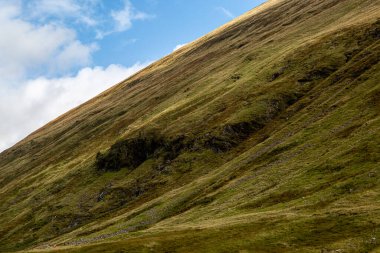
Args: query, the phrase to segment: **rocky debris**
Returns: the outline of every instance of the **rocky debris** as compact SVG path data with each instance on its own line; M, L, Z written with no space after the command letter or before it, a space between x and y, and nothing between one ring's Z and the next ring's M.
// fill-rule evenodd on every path
M323 67L316 69L313 70L307 73L304 77L299 79L298 82L302 84L303 83L311 82L314 81L324 79L328 77L337 70L337 68L332 66L327 66L329 67Z
M242 74L237 73L232 75L231 75L230 79L234 81L234 82L240 79L241 79L242 75Z
M280 68L279 69L279 70L272 74L268 79L269 82L271 82L277 79L284 74L286 70L290 67L291 63L291 62L289 59L285 64L285 65Z
M109 183L103 188L102 188L97 197L97 202L98 202L102 201L109 192L110 188L111 190L112 184L113 183Z
M129 169L134 169L148 159L161 157L164 160L173 160L185 150L197 151L203 149L210 149L216 153L226 152L236 146L252 134L265 126L265 124L275 117L289 106L295 103L304 94L292 93L287 94L280 94L279 96L262 101L266 104L266 111L261 115L256 115L249 121L245 121L234 123L228 123L223 126L216 127L212 130L203 134L188 136L181 135L173 137L162 137L157 134L151 134L119 141L112 145L109 150L104 153L97 152L95 166L98 171L117 171L125 167ZM323 75L323 71L314 75ZM156 168L161 172L165 168Z
M69 241L61 244L58 246L77 246L90 243L96 242L114 237L138 230L140 228L151 224L152 223L148 221L144 221L137 224L124 229L121 229L115 232L100 235L95 237L89 238L81 238L77 240L73 241Z

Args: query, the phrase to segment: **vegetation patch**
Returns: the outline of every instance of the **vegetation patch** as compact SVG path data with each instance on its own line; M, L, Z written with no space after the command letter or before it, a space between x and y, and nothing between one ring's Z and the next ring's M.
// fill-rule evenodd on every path
M179 136L168 139L152 134L144 137L140 136L135 138L131 138L126 140L118 141L110 147L110 149L104 153L98 152L96 156L96 169L100 171L117 171L125 167L130 169L134 169L148 159L154 157L162 157L166 159L173 159L178 156L183 149L189 146L186 142L185 136Z
M109 151L105 153L98 152L96 156L96 167L98 170L109 171L117 171L124 167L136 168L157 150L160 146L160 141L155 139L141 138L135 138L126 140L122 141L119 141L112 145Z

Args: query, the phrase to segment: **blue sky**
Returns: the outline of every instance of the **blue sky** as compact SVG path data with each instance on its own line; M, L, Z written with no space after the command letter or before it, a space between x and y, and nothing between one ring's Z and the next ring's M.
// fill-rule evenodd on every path
M39 24L63 22L65 27L75 30L79 41L85 44L95 43L97 47L92 54L91 65L96 66L107 66L111 64L131 65L137 62L144 62L156 60L171 52L176 45L187 43L198 38L258 5L264 2L263 0L145 0L77 0L62 0L58 1L50 0L24 0L23 4L26 11L35 12L41 2L67 2L67 6L73 5L78 7L66 7L67 12L57 13L64 8L55 3L56 8L62 7L55 12L53 7L47 8L43 11L39 11L34 15L29 15L27 20ZM129 10L123 14L129 14L130 24L117 27L112 15L127 9ZM76 8L81 8L78 14Z
M196 39L229 21L234 17L242 14L264 1L244 0L148 0L140 0L138 1L132 1L136 9L153 16L143 21L136 21L130 29L123 33L116 33L109 36L100 42L103 49L94 54L94 60L98 63L104 65L115 63L127 65L133 64L137 61L148 61L158 59L165 55L170 53L176 45L183 44ZM115 3L110 8L118 6Z
M204 35L265 1L261 0L0 0L0 151L9 147L33 131L70 109L84 102L151 63L170 53L177 47L192 41Z

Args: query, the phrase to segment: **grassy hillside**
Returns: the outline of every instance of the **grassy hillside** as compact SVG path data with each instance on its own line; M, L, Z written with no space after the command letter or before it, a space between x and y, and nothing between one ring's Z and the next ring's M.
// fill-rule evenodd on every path
M157 62L48 124L0 155L0 252L310 252L380 252L380 0L278 0L268 2Z

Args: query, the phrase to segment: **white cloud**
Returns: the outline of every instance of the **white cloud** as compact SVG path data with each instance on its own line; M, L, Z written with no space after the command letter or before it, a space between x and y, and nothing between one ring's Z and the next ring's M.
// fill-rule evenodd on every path
M90 26L92 30L99 30L112 27L108 33L121 32L130 28L134 20L143 20L151 16L135 10L129 1L125 1L125 7L119 11L103 14L95 19L92 17L101 4L101 0L0 0L0 144L0 151L9 147L33 131L72 108L77 106L118 82L126 78L147 65L138 63L130 67L111 65L107 67L91 67L93 52L99 49L96 43L82 43L78 37L77 30ZM107 25L102 24L107 15ZM134 39L127 43L134 43Z
M21 13L20 5L15 2L3 2L0 6L0 76L3 81L12 82L18 81L33 72L37 73L42 70L51 74L67 72L76 68L88 65L91 61L91 54L96 48L95 44L88 45L82 44L76 37L76 33L74 30L61 26L51 24L37 25L20 19Z
M108 29L104 29L104 27L99 27L96 31L96 39L102 39L107 36L111 34L116 33L123 32L130 29L133 25L133 21L140 20L144 20L149 19L155 17L140 11L136 10L132 4L129 0L124 0L124 7L120 10L115 10L111 11L110 16L112 20L112 25Z
M0 115L2 123L0 126L0 151L9 147L21 139L34 130L42 126L63 113L74 107L79 105L146 66L148 63L142 64L138 63L128 68L117 65L111 65L106 68L98 67L81 69L75 76L70 76L59 78L50 79L43 77L25 81L22 85L16 88L5 88L0 90Z
M55 61L60 64L56 64L57 69L55 69L55 72L63 72L69 67L83 66L88 65L91 61L91 55L92 51L97 50L98 48L96 44L86 45L84 45L78 41L73 41L61 50L61 52L55 57Z
M135 20L145 20L153 17L153 16L140 11L135 8L129 0L120 0L124 6L119 9L111 11L106 10L102 0L13 0L15 1L22 2L24 7L24 17L28 20L38 21L40 23L45 23L48 21L54 23L62 23L73 22L77 25L84 25L91 28L95 35L95 39L103 39L104 37L117 32L123 32L131 28ZM11 1L9 0L0 0L1 1Z
M122 10L118 11L113 11L112 10L111 15L115 22L115 31L120 32L130 29L132 26L132 21L137 20L144 20L150 18L151 18L151 16L143 12L138 11L134 8L129 0L125 0L124 3L124 7Z
M189 44L190 43L183 43L185 44L180 44L176 46L173 50L173 52Z
M227 15L227 17L232 19L236 17L232 12L227 9L223 7L218 7L217 9L222 12L226 17Z
M153 17L153 16L140 11L135 8L129 0L119 0L124 5L120 8L112 11L107 10L102 0L13 0L23 3L24 11L24 18L42 23L50 22L51 23L66 23L70 22L76 25L85 25L84 27L90 27L95 34L95 39L103 39L104 37L114 33L123 32L131 28L135 20L145 20ZM1 1L11 1L9 0L0 0Z
M43 14L54 15L73 15L79 12L80 8L78 4L71 0L35 0L36 1L31 1L31 5L35 8L33 8L34 13L39 15Z
M53 17L56 19L73 19L86 25L90 26L94 26L98 24L98 23L95 19L91 17L94 13L93 8L97 6L99 3L98 1L90 0L74 1L76 0L29 0L26 5L27 7L29 17L38 19L43 20Z
M20 13L21 7L21 2L16 0L15 1L3 0L5 1L0 1L0 17L7 18L13 17L18 14Z

